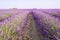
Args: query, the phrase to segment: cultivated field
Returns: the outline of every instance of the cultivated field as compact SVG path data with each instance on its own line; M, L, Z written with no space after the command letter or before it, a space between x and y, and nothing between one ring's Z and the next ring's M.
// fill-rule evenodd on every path
M60 9L0 9L0 40L60 40Z

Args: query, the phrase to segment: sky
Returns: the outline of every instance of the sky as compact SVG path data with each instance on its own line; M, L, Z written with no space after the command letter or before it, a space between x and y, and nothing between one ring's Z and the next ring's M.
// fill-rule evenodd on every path
M0 9L7 9L12 8L25 9L31 9L35 8L40 9L60 9L60 0L0 0Z

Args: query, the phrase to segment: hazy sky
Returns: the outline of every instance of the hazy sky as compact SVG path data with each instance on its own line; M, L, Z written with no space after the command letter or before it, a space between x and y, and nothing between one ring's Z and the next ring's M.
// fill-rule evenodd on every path
M0 0L0 9L4 9L13 8L58 8L59 10L60 6L60 0Z

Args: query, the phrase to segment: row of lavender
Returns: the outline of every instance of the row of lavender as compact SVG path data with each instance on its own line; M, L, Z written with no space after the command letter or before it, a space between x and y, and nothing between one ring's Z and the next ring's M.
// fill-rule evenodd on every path
M52 12L55 10L41 10L43 11L37 10L39 11L33 11L35 12L34 15L36 19L37 20L39 25L40 31L41 31L43 32L39 32L43 35L39 38L43 37L42 38L41 40L59 40L60 38L60 20L59 20L57 16L57 18L54 16L52 16L57 14L58 17L58 11ZM51 11L51 15L49 14ZM47 13L47 11L48 11L48 12ZM56 12L56 13L55 14L55 12Z
M21 40L22 38L21 39L22 35L21 37L22 33L23 32L21 32L23 27L25 27L23 25L25 24L23 24L26 19L26 17L28 13L28 11L19 11L13 10L15 11L11 10L13 11L8 10L10 11L6 10L8 11L3 10L0 14L0 40ZM0 9L0 11L1 11L1 10Z

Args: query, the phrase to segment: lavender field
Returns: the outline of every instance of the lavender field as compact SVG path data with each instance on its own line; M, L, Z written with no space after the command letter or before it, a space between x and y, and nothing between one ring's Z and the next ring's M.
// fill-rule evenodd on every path
M60 9L0 9L0 40L60 40Z

